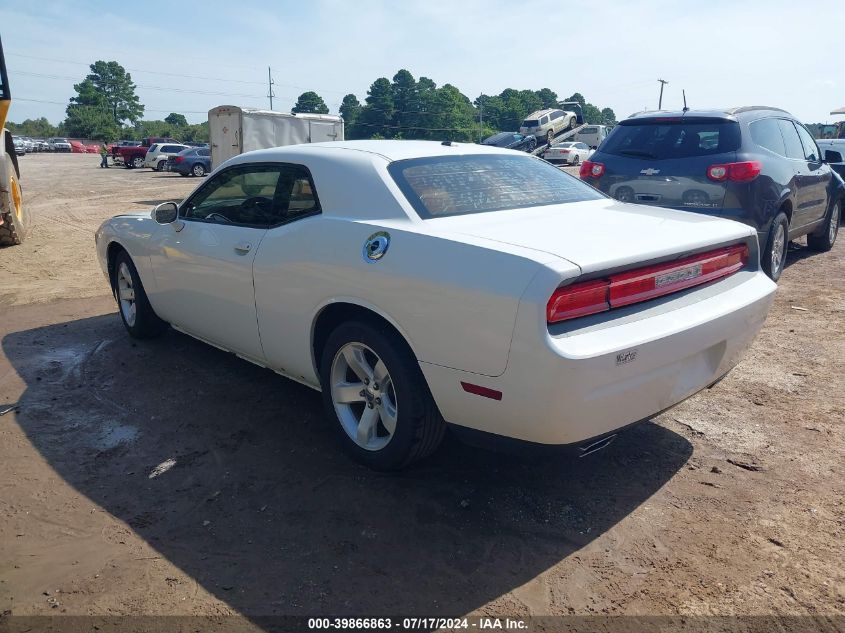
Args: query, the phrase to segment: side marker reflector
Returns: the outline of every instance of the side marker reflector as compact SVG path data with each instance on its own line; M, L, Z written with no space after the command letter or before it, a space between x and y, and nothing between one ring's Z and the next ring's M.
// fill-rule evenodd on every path
M499 401L502 399L502 392L482 386L466 382L461 381L461 385L464 391L477 395Z

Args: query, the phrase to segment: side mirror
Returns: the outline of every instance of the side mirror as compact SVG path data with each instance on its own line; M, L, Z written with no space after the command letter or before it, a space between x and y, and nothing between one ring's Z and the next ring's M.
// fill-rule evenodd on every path
M153 219L160 224L171 224L178 218L178 205L174 202L165 202L154 207L151 214Z
M840 152L833 150L826 150L824 156L825 162L830 163L839 163L843 162L842 154Z

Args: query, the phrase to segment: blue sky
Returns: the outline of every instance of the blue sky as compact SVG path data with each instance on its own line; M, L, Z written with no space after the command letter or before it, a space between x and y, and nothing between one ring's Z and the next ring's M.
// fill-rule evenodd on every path
M315 89L335 113L343 95L352 92L362 101L371 82L382 75L391 78L400 67L441 84L452 83L472 99L482 92L493 95L506 88L552 88L562 99L577 90L599 107L612 107L619 117L657 105L658 78L667 79L663 107L680 108L682 87L692 107L764 104L786 108L807 123L838 120L828 112L845 104L845 76L842 72L841 35L831 36L845 10L838 0L819 0L803 11L799 3L779 0L594 2L538 0L298 0L184 3L150 0L128 2L3 0L0 6L0 26L14 98L10 118L14 121L43 116L55 123L63 119L66 103L93 60L116 60L130 70L148 118L162 118L171 111L182 112L194 123L205 119L207 110L222 103L267 108L267 66L274 72L276 110L289 110L301 92Z

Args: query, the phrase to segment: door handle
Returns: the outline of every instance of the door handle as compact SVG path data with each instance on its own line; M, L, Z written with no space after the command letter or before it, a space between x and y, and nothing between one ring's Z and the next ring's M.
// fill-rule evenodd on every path
M234 247L235 251L239 254L243 255L249 253L252 247L252 244L248 242L238 242Z

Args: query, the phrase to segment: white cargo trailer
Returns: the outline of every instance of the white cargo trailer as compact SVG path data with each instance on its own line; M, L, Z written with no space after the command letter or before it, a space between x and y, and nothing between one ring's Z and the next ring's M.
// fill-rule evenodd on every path
M212 164L213 168L232 157L248 151L287 145L328 141L344 140L344 123L342 118L334 115L312 114L294 114L224 105L209 110L208 116Z

